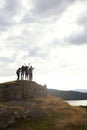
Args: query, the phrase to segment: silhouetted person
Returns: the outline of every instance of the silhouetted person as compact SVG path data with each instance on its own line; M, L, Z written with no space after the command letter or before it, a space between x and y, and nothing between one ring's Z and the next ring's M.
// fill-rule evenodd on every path
M33 69L35 69L31 66L30 65L29 72L29 80L31 80L32 82L33 76Z
M16 72L17 76L17 80L19 80L20 74L20 68L18 68Z
M29 74L28 70L28 66L25 66L25 77L26 81L28 78L28 74Z
M22 64L21 71L21 80L24 80L25 68Z

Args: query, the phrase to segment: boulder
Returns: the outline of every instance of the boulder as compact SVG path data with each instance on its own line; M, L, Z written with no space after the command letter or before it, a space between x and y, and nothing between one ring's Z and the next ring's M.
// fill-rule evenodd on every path
M1 107L0 112L0 128L6 128L15 123L15 119L13 115L12 114L8 109L4 108L2 109Z
M44 86L40 85L33 81L30 81L21 80L17 81L9 82L1 84L0 85L0 101L7 101L11 100L9 101L13 100L17 100L28 99L36 97L45 96L47 95L47 88L44 84Z

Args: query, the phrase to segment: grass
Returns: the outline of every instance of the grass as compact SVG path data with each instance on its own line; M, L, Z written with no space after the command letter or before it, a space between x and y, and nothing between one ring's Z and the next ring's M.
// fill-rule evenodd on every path
M77 128L71 128L71 130L87 130L87 127L79 127Z
M81 108L83 108L87 109L87 106L84 106L80 105Z
M86 109L83 107L82 106L78 107L70 106L70 105L66 103L62 100L53 96L48 96L46 97L42 97L34 99L31 100L31 104L33 102L34 104L34 102L39 105L37 106L43 107L41 108L45 110L48 115L48 118L40 120L34 121L31 120L26 122L24 119L17 120L17 124L16 122L13 126L4 130L87 130L87 109ZM20 106L14 106L10 107L10 110L14 111L24 109ZM1 102L1 106L3 106L2 104Z
M25 121L21 119L22 120L20 120L13 126L9 128L5 129L6 130L53 130L54 128L54 121L49 119L45 120L40 120L36 121L26 122ZM4 129L3 128L3 130L4 130Z
M0 102L0 108L4 108L4 106L2 102Z
M77 126L79 127L75 126L77 127L73 126L75 127L71 126L73 127L69 126L64 126L64 124L62 124L61 128L60 125L61 124L57 124L57 126L60 126L58 127L56 127L55 122L56 124L55 120L50 119L44 120L33 121L29 122L25 122L25 121L21 119L22 120L20 120L13 126L9 128L5 129L2 130L87 130L87 127L83 126L81 127Z

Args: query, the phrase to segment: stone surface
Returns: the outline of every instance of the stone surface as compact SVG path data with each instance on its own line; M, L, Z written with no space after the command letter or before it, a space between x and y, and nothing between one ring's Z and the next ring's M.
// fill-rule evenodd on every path
M38 120L42 119L41 120L46 118L47 117L47 113L44 111L45 110L41 108L38 104L29 102L9 102L7 103L8 102L4 103L4 107L0 108L0 128L7 128L12 125L16 123L17 123L17 121L22 119L26 121L26 122L31 121Z
M44 86L40 85L35 82L31 81L23 81L25 80L21 81L21 80L19 81L8 82L6 83L0 84L0 101L7 101L11 100L9 101L13 100L17 100L28 99L36 97L43 96L47 95L47 89L45 85Z
M31 81L19 80L21 81L16 81L8 82L0 84L0 128L6 128L12 125L17 122L18 119L24 119L25 121L36 120L46 118L47 114L41 107L37 102L37 98L38 98L42 97L47 96L47 88L44 84L44 86L40 85L35 82Z
M15 119L11 112L7 109L5 108L1 109L0 110L0 128L6 128L11 125L15 123Z

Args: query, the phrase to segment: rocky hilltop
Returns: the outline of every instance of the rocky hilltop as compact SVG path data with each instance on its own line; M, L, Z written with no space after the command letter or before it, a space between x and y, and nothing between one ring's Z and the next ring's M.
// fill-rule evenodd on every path
M16 100L16 101L27 99L25 100L30 99L36 97L42 96L46 96L47 94L47 89L45 85L44 86L40 85L33 81L18 80L20 81L16 81L8 82L0 84L0 101L7 101Z
M86 108L74 107L70 106L69 104L65 102L61 99L57 97L51 95L46 92L48 91L46 86L43 86L32 81L11 81L13 82L9 82L0 84L0 130L4 129L9 130L52 130L86 130L87 128L87 110Z

